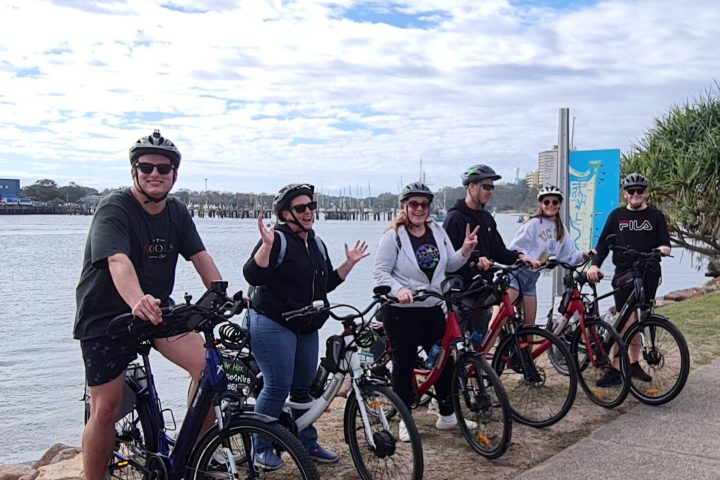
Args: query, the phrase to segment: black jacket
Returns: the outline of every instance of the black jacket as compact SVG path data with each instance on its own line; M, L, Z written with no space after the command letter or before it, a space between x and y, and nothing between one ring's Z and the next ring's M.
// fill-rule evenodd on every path
M262 240L257 244L243 268L243 274L248 283L254 287L251 297L251 307L280 324L296 332L309 333L318 330L328 317L328 313L312 318L298 319L288 322L282 319L283 313L310 305L315 300L327 301L327 293L335 289L342 281L336 270L334 270L326 250L325 254L319 251L318 245L314 240L315 231L310 231L306 242L286 225L276 225L275 229L284 231L287 242L286 252L282 262L278 267L277 262L280 246L277 234L271 250L269 266L265 268L259 267L253 257L262 244Z
M478 243L469 262L455 273L462 274L466 282L470 280L479 273L488 280L492 279L492 272L479 272L475 265L476 259L483 256L493 261L508 265L513 264L519 256L519 252L508 250L501 236L497 230L497 225L491 214L484 209L480 210L472 210L465 203L464 199L460 199L449 209L447 217L443 225L456 249L461 247L465 238L467 224L472 231L476 226L480 226L478 233Z

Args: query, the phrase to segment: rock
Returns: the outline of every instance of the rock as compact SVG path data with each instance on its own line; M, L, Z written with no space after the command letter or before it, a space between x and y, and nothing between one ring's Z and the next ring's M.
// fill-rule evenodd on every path
M43 466L38 469L38 476L33 480L78 480L83 478L83 469L82 454L76 453L73 457L54 463Z
M60 462L75 457L81 450L78 448L70 447L64 444L58 443L49 448L46 452L35 464L35 468L39 468L50 464Z
M0 480L33 480L38 476L38 471L28 464L18 464L16 465L0 465Z
M666 300L675 301L675 302L687 300L688 299L699 295L703 293L702 291L697 289L692 288L690 289L686 289L674 291L667 294L663 297Z

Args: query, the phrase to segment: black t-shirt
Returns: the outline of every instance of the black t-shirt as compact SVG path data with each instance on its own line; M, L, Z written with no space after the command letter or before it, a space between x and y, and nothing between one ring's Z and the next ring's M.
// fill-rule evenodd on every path
M433 274L439 262L440 256L436 241L430 228L426 228L423 236L417 237L411 234L409 236L414 252L416 259L421 270L427 276L428 281L432 281Z
M77 310L73 334L76 339L84 340L105 335L108 322L117 315L129 312L130 308L119 294L110 275L107 259L114 254L123 253L129 257L135 269L143 292L154 296L166 304L173 289L178 255L182 255L186 260L205 249L187 209L178 199L168 198L165 209L157 215L151 215L145 211L129 190L111 193L100 202L91 224L86 244L82 272L76 291Z
M601 266L609 252L606 239L611 234L617 235L615 244L619 246L626 246L642 252L649 252L653 249L663 245L670 246L670 238L665 217L661 211L653 207L648 207L643 210L636 211L622 207L614 210L610 213L598 240L596 248L598 254L592 261L593 265ZM612 260L615 267L615 274L618 275L632 268L633 257L618 251L614 251Z

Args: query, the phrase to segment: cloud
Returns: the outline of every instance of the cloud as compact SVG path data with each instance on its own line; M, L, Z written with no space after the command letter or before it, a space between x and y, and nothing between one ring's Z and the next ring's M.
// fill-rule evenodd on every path
M144 1L10 0L0 8L0 171L20 177L24 185L49 176L62 184L72 181L98 187L128 185L127 147L157 127L180 147L184 158L178 188L202 189L207 177L209 189L270 192L291 181L310 181L329 189L348 188L347 181L373 185L373 191L395 191L400 177L408 181L418 175L420 158L433 188L456 184L459 172L470 163L488 162L507 179L536 167L537 153L557 143L558 108L569 107L575 120L575 144L580 148L630 148L656 117L711 87L720 66L715 44L720 32L716 3L705 0L682 4L663 0L581 2L424 0L383 2L366 0Z

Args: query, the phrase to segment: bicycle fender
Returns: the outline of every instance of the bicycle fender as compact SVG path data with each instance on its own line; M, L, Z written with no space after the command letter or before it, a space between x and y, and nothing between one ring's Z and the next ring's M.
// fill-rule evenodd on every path
M647 319L654 319L664 321L671 323L672 323L669 319L668 317L654 313L647 316Z

